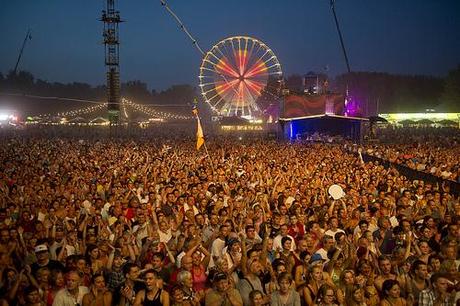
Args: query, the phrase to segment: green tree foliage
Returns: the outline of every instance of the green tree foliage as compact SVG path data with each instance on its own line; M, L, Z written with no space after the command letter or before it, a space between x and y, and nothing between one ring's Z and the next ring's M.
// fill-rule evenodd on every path
M5 80L4 81L5 85L15 91L26 90L28 91L33 90L35 78L34 77L30 72L24 71L19 71L16 75L11 69L7 75Z
M155 101L160 104L180 104L189 105L197 95L196 89L189 85L184 84L182 85L174 85L167 89L155 95L154 98Z
M345 92L347 85L351 95L361 102L368 115L372 115L376 113L378 108L378 113L401 112L417 112L424 111L428 108L435 108L440 104L444 83L444 79L430 76L393 75L387 73L365 72L354 72L352 73L339 75L334 82L334 90L340 92Z
M26 71L21 71L16 74L11 70L4 78L0 73L0 94L4 93L26 95L33 95L51 97L61 97L87 100L104 101L106 93L106 85L93 87L86 83L75 82L66 84L57 82L50 82L39 79L35 79L31 73ZM139 80L134 80L121 84L121 95L141 104L163 104L166 106L169 104L184 104L184 113L190 111L192 101L198 95L195 87L188 85L175 85L163 91L159 92L149 90L147 84ZM55 99L32 99L25 97L9 96L8 100L14 102L18 109L24 110L29 113L43 113L50 112L54 113L60 111L78 108L89 105L82 102L62 101L58 101ZM177 107L173 109L164 109L164 111L176 111Z
M287 79L286 78L285 83L286 88L290 90L292 92L300 92L303 90L302 86L303 81L302 80L302 76L298 74L295 74L288 76Z
M454 111L460 112L460 64L455 69L450 71L445 81L444 89L441 100L442 104L446 108L451 109Z
M428 76L410 76L371 72L356 72L340 75L329 85L330 90L344 93L348 87L350 94L362 103L364 111L369 115L375 114L378 108L378 113L395 112L410 112L423 111L427 108L434 108L439 111L460 111L460 65L450 72L446 79ZM92 86L88 84L75 82L66 84L36 79L30 72L22 71L16 74L11 71L4 76L0 74L0 93L13 93L57 97L104 101L106 92L106 86ZM121 95L127 97L138 103L151 104L175 105L176 109L178 104L184 104L184 112L190 108L190 104L198 95L197 89L190 85L175 85L163 91L149 90L147 84L139 80L134 80L122 84ZM35 100L29 103L25 109L31 108L40 113L51 111L56 111L58 107L56 101L46 100L39 101ZM302 75L291 75L285 81L286 86L293 91L301 91L302 83ZM63 108L69 108L69 103L61 103ZM77 108L83 106L75 104L71 108ZM321 84L324 79L321 75Z
M139 80L135 80L133 81L129 81L125 83L122 84L121 88L121 92L123 96L127 98L142 104L146 103L152 99L152 93L148 90L147 85L147 84Z

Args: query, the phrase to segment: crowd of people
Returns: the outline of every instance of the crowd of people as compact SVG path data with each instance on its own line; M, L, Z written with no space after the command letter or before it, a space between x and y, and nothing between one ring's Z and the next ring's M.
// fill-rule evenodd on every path
M451 180L460 183L460 144L453 144L449 147L441 147L435 143L427 143L422 145L418 144L402 145L398 144L388 145L373 145L367 146L365 153L387 160L393 163L404 165L412 169L428 173L446 180Z
M394 163L401 164L418 171L422 171L447 180L451 180L460 183L460 129L456 128L395 128L391 128L382 129L377 132L380 143L366 146L365 151L368 154L379 157Z
M216 138L206 142L207 150L196 151L193 138L117 139L80 139L52 137L11 137L3 135L0 143L0 305L98 306L119 305L291 306L310 305L460 305L459 280L460 204L458 194L453 194L448 186L410 181L391 168L386 169L378 163L365 163L338 144L295 144L267 141ZM446 149L438 162L447 164L459 159ZM340 185L344 196L332 198L328 192L331 185Z

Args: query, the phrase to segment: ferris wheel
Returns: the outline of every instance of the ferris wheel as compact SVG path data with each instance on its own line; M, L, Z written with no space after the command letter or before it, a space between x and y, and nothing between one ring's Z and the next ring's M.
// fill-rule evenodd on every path
M202 95L213 111L223 116L237 116L251 119L260 116L268 105L267 100L274 101L269 97L276 97L280 92L282 76L281 66L272 50L264 43L254 38L245 36L236 36L224 39L215 45L205 54L200 67L199 84Z

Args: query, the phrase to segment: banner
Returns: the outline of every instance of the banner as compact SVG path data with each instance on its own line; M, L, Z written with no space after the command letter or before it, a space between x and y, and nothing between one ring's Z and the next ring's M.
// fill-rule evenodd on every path
M344 113L344 96L339 94L310 95L301 95L291 94L284 97L284 118L290 118L310 116L326 114L343 115Z

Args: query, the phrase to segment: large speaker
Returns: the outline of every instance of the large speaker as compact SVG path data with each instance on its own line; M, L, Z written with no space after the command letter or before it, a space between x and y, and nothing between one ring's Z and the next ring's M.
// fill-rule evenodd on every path
M109 120L112 123L118 122L119 116L120 86L120 82L119 73L116 69L112 68L107 72L107 91Z
M108 105L108 109L111 110L119 110L120 90L120 83L119 72L112 68L107 73L107 89Z

